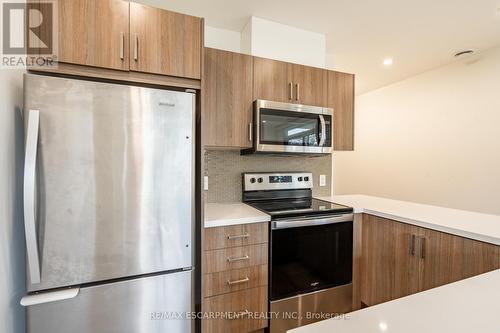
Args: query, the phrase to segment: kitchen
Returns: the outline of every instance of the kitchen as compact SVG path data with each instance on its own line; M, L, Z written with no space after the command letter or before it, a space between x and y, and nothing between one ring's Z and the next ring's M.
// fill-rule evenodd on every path
M60 0L54 3L57 65L1 69L1 119L2 269L1 329L6 332L163 332L296 332L464 331L498 332L493 294L500 284L500 243L498 115L500 4L492 0L457 7L449 0L446 5L385 3L357 5L322 1L298 5L204 1L178 1ZM35 9L48 16L43 6Z

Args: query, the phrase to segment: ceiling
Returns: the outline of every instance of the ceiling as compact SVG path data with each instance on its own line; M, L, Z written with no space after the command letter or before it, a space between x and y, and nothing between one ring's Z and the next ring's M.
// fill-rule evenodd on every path
M420 0L416 1L400 0L311 0L305 1L285 0L141 0L141 2L193 15L205 17L206 25L240 32L251 15L303 29L326 34L327 40L327 64L332 68L356 74L357 93L362 93L455 61L453 54L458 51L471 48L479 52L500 45L500 0ZM387 56L394 59L393 65L386 67L382 63Z

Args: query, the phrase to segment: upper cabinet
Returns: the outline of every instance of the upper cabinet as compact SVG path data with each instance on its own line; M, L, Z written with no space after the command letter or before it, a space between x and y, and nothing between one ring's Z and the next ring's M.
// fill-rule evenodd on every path
M300 104L320 106L325 106L327 102L327 71L322 69L278 61L264 58L254 57L254 75L253 94L255 99L259 99Z
M129 70L129 47L128 43L129 25L129 2L118 0L58 0L58 62L122 70Z
M354 75L333 71L328 71L328 99L327 106L334 109L334 150L340 151L343 150L354 150Z
M252 91L252 56L214 49L205 48L204 82L202 90L203 105L202 120L202 134L205 146L222 147L247 148L252 146L252 109L253 104Z
M142 5L131 1L130 6L130 38L131 52L130 69L134 71L182 77L196 79L200 79L201 75L202 22L200 18L181 14Z
M253 60L253 94L254 100L260 99L265 100L269 100L279 102L292 102L293 94L293 85L289 71L289 64L284 62L264 58L254 57Z
M327 82L328 71L323 69L293 64L288 64L291 68L290 72L292 76L289 81L293 83L293 96L292 103L320 106L327 106L328 87Z
M58 62L63 63L96 67L110 69L163 75L174 77L199 80L201 76L201 66L203 19L150 7L131 2L119 0L58 0Z

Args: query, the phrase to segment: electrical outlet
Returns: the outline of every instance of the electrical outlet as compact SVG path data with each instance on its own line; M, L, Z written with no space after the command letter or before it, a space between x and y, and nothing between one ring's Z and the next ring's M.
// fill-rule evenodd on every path
M204 190L207 191L208 191L209 182L208 180L208 176L204 176Z
M326 186L326 175L320 175L319 182L319 186L323 187Z

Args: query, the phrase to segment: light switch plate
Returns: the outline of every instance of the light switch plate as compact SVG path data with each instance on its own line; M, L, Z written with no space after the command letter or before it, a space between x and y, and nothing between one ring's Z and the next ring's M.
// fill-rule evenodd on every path
M207 191L208 191L208 176L204 176L204 190Z
M319 186L323 187L326 186L326 175L320 175L319 182Z

